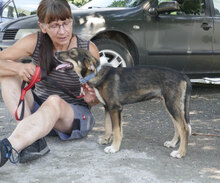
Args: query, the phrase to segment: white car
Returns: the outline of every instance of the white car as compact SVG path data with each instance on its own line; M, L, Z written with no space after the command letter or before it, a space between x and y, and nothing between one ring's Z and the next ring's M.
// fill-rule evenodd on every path
M40 2L40 0L0 0L0 23L8 20L15 19L19 17L31 15L36 13L37 8Z
M36 14L36 11L41 0L0 0L0 23L3 22L21 17L31 15ZM78 7L71 3L69 3L72 10L73 9L77 9Z

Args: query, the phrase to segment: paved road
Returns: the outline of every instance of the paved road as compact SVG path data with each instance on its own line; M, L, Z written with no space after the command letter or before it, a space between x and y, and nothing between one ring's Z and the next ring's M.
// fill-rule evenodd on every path
M103 107L98 105L92 109L96 120L96 124L93 130L87 138L80 140L65 142L60 141L57 137L46 137L51 152L46 156L31 163L14 165L8 162L4 167L0 168L0 182L7 183L19 182L26 183L46 183L50 182L81 183L148 183L220 183L220 97L220 87L194 87L193 90L190 115L193 132L202 135L190 136L189 143L188 153L186 157L180 160L169 157L169 153L173 150L163 147L164 141L171 138L173 134L173 128L172 123L162 105L160 101L154 100L125 106L123 116L123 132L124 136L120 152L113 154L106 154L103 152L104 146L99 146L96 142L97 138L103 134ZM6 110L1 98L0 101L0 138L6 137L11 133L16 123Z

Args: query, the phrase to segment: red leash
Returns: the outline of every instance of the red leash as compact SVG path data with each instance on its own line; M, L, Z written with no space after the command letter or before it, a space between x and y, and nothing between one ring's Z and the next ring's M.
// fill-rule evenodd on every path
M36 68L35 73L30 82L25 88L26 81L23 81L22 84L21 90L21 95L17 108L15 112L15 119L19 121L23 119L24 115L24 108L25 102L24 104L24 99L26 92L34 86L36 82L38 82L42 79L46 80L47 81L51 84L55 86L62 91L71 97L77 98L81 98L84 97L84 94L78 95L80 96L75 96L71 91L59 84L54 80L49 77L47 77L46 73L42 68L41 70L40 66L36 66ZM22 107L20 117L18 117L17 112L18 109L21 104L22 104Z
M15 116L16 120L20 120L19 121L23 119L24 115L24 99L26 92L34 86L37 81L38 83L41 79L41 68L38 66L37 65L35 72L35 73L30 82L26 87L24 87L26 83L27 82L23 81L21 89L22 89L21 94L21 95L17 108L15 112ZM22 108L20 117L18 117L17 112L18 109L21 104L22 104Z

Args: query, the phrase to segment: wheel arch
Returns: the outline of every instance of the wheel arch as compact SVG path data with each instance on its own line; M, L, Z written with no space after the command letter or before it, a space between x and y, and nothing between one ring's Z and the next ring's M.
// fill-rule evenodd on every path
M128 37L127 35L122 33L123 32L113 31L106 31L108 32L103 32L96 35L92 38L91 37L91 41L93 41L101 39L110 39L118 42L128 49L134 61L134 64L137 65L139 64L139 55L138 50L133 40Z

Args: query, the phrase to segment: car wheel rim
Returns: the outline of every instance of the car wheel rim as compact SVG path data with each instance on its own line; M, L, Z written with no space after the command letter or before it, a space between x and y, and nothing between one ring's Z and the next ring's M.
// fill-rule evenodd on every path
M116 68L119 67L126 67L126 63L124 59L116 52L111 50L109 50L105 49L107 50L102 50L99 52L100 56L100 61L101 65L109 64Z

